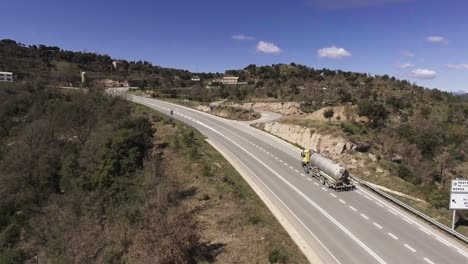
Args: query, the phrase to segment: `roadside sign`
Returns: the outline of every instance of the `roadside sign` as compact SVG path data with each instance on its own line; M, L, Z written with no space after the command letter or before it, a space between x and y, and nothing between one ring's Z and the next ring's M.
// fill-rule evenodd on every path
M468 193L451 193L450 198L450 209L455 210L464 210L468 209Z
M468 193L468 180L452 180L451 189L451 193Z

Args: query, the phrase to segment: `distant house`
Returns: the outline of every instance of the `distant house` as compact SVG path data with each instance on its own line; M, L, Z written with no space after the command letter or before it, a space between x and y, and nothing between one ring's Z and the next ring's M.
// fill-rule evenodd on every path
M200 81L200 77L196 76L194 76L190 79L195 82L199 82Z
M0 72L0 82L13 82L13 73L11 72Z
M120 64L121 66L122 62L123 61L119 61L115 60L116 61L112 61L112 64L114 69L118 69L119 67Z
M233 85L238 84L238 81L239 77L236 77L230 76L228 77L224 77L220 80L218 81L226 85Z

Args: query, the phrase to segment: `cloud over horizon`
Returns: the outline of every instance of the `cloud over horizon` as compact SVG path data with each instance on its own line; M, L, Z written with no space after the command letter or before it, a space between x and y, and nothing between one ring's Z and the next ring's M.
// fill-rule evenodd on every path
M404 69L413 67L416 65L409 63L404 63L399 65L398 64L398 68Z
M254 37L246 35L241 33L242 34L236 34L231 36L232 39L239 40L250 40L254 39Z
M281 49L273 43L264 41L259 41L259 43L257 45L256 50L263 53L273 54L277 54L281 52Z
M427 42L432 43L448 44L448 39L447 41L444 37L440 36L428 36L426 39Z
M446 64L445 67L451 69L468 69L468 64Z
M414 69L416 70L412 70L410 75L414 78L418 79L425 80L435 79L437 76L437 72L432 70L426 69Z
M337 47L333 45L333 46L320 49L317 52L319 57L323 58L327 58L338 59L345 57L349 57L352 56L350 52L349 52L343 48L337 48Z

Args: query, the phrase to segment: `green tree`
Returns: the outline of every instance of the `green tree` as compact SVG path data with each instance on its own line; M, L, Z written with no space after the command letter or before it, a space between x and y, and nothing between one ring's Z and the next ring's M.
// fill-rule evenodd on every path
M330 108L326 110L323 114L324 117L328 119L329 122L331 122L331 118L334 116L334 112L333 108Z
M387 118L389 113L381 103L367 100L363 101L358 104L358 115L361 116L366 116L369 120L370 125L375 128L383 126L384 123Z

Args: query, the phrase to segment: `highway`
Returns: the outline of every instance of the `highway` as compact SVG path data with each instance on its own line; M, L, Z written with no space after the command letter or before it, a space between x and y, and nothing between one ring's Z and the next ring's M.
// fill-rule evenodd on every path
M243 176L279 220L312 263L412 263L438 264L447 263L468 263L468 251L466 246L392 204L365 189L358 186L355 191L339 192L325 188L319 181L303 173L300 162L300 150L271 135L251 127L247 123L224 119L181 106L157 100L127 94L127 99L144 105L166 114L173 110L173 117L199 130L234 166Z

